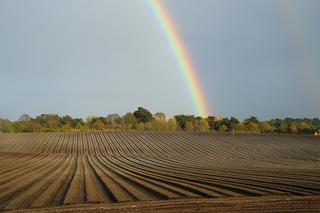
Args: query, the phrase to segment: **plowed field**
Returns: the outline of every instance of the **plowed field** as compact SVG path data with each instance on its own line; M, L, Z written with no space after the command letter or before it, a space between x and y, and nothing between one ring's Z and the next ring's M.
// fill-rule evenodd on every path
M101 204L116 203L164 200L182 200L188 198L215 198L222 199L230 197L261 196L320 196L320 137L297 135L276 135L262 134L258 135L240 134L233 137L228 134L217 133L155 132L89 132L87 133L46 133L12 134L0 134L0 210L46 208L62 206Z

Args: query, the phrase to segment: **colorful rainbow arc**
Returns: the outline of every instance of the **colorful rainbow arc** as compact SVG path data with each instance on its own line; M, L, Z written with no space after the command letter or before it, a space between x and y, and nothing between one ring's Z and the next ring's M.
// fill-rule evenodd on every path
M168 41L168 43L172 50L176 58L181 71L183 75L196 108L197 112L200 116L204 117L208 116L208 111L207 106L204 95L199 83L196 71L193 66L190 59L185 51L184 44L182 40L176 30L176 28L171 20L169 15L163 4L161 4L159 0L146 0L151 10L158 21Z

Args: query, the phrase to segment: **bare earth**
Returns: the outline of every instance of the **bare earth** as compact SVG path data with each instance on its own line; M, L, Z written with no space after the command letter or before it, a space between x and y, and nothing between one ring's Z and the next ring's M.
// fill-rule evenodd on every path
M228 212L232 211L249 212L320 212L320 137L298 135L240 134L233 138L228 134L217 133L153 132L125 132L56 133L47 133L45 137L43 133L19 134L0 134L0 211L26 211L61 212L98 211L121 212L152 211L180 212L209 211Z
M26 213L27 212L104 212L108 212L112 213L121 212L320 212L320 196L266 196L262 197L250 197L228 198L200 198L194 199L190 198L161 201L146 201L128 202L113 204L87 204L67 205L59 207L47 208L38 208L19 210L15 210L14 212ZM8 210L4 212L11 212L14 210Z

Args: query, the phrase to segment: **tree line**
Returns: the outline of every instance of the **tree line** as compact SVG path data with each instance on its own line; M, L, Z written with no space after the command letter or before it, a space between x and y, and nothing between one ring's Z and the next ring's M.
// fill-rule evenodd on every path
M275 133L306 134L312 134L319 131L320 127L320 119L316 118L310 119L306 118L300 119L287 118L283 119L274 119L261 121L256 117L251 117L242 121L234 117L224 117L210 116L206 118L199 117L192 115L177 115L168 119L164 113L160 112L153 114L148 110L140 106L136 111L127 113L121 117L119 114L110 114L105 117L88 116L84 121L82 118L73 118L69 115L61 116L54 114L43 114L33 118L26 114L23 114L18 121L12 121L5 119L0 119L0 131L4 133L39 132L59 132L105 130L129 130L152 131L229 131L259 133Z

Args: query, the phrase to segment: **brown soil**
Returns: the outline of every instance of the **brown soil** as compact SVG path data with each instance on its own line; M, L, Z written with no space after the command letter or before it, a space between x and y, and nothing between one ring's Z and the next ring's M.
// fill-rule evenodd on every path
M188 199L190 198L182 199L175 199L164 201L150 201L128 202L113 204L89 204L67 205L59 207L49 208L37 208L22 210L16 210L13 212L83 212L111 212L109 213L118 212L320 212L320 196L266 196L262 197L250 197L228 198L208 198ZM9 209L7 212L12 212Z
M320 181L320 137L296 135L275 135L263 134L259 135L241 134L234 138L229 134L197 132L193 133L177 132L125 132L54 133L47 133L45 139L43 133L19 134L0 134L0 210L75 211L100 211L108 209L115 212L132 211L181 211L185 212L192 211L262 211L319 211Z

